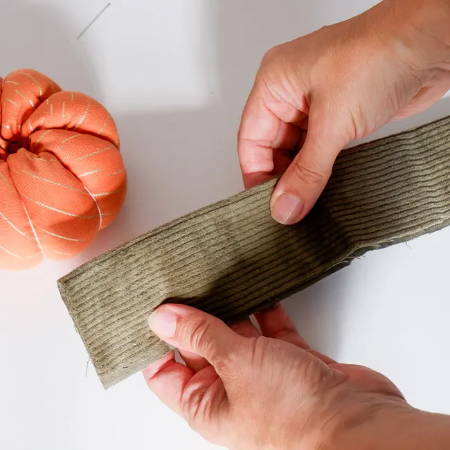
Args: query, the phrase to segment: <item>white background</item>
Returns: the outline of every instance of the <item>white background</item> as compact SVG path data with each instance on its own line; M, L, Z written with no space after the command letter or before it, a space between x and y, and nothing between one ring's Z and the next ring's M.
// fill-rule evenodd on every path
M104 392L57 291L56 279L86 260L145 231L189 211L237 192L242 188L235 148L235 139L240 113L262 54L273 45L353 15L372 5L375 1L301 0L112 0L111 6L79 41L75 37L105 4L106 0L0 0L0 71L3 75L17 67L30 67L43 71L67 89L84 91L105 103L117 120L130 181L127 203L117 221L99 237L89 251L74 260L61 263L47 262L32 270L19 273L0 272L0 448L6 450L113 450L149 448L199 450L212 448L148 392L140 373ZM404 244L368 254L348 267L284 302L305 337L318 349L344 362L365 364L390 376L415 407L450 413L449 291L448 254L450 235L449 229ZM386 134L448 114L450 103L446 98L425 114L387 127L376 135Z

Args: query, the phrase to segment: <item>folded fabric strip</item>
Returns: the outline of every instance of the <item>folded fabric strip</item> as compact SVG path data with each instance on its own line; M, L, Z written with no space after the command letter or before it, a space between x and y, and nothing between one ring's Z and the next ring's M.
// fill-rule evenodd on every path
M58 281L59 289L104 386L108 387L142 368L169 350L148 328L146 319L152 310L165 301L183 302L202 309L227 321L231 321L269 306L348 264L356 257L367 251L410 239L450 224L450 116L433 123L344 151L336 162L332 178L313 211L299 225L283 226L270 219L269 200L275 181L269 182L187 215L147 233L120 247L106 253L83 265Z

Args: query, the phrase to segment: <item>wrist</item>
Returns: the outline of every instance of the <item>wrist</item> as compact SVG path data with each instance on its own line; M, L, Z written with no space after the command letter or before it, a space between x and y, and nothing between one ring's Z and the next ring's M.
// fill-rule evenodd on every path
M426 81L435 77L437 72L450 72L450 0L384 0L380 6L389 17L388 21L391 32L391 43L398 57L414 71L417 78Z
M284 445L278 448L299 448L309 450L416 450L416 446L408 448L394 445L400 441L396 441L391 445L386 438L391 437L390 426L394 433L399 425L399 417L404 417L415 414L416 410L408 405L402 398L385 394L365 393L347 389L342 385L328 392L326 396L321 395L320 400L310 407L314 412L308 419L308 427L304 428L294 427L288 435ZM403 422L407 422L406 418Z
M364 406L365 411L361 411L357 416L350 417L339 427L335 429L335 434L328 437L327 446L322 444L321 450L419 450L427 449L442 450L450 448L450 416L430 413L418 410L404 403L388 400L381 402L375 402L368 408Z

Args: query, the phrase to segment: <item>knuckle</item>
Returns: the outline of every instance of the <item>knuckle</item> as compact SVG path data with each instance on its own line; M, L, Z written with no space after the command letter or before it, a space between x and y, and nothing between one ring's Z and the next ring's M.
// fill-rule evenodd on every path
M316 31L324 33L325 32L332 31L333 29L332 25L323 25Z
M311 395L324 391L335 385L337 378L334 371L320 363L316 357L311 354L308 350L298 367L298 371L305 384L305 387Z
M262 59L262 66L265 66L272 63L272 62L277 61L283 51L283 44L281 44L273 47L266 51Z
M236 365L239 364L240 359L238 353L235 349L230 349L225 353L217 354L213 355L211 359L214 363L215 371L221 376L225 376L229 378L235 370Z
M251 339L250 352L249 360L251 361L252 366L262 367L267 356L268 352L268 348L272 348L274 354L278 353L278 348L276 348L279 342L274 339L268 338L264 336L259 336Z
M280 53L280 47L279 45L275 45L275 47L273 47L268 50L264 54L262 61L264 63L268 63L272 61L277 58Z
M202 389L197 386L191 386L185 389L181 397L181 402L183 415L186 419L190 427L195 430L198 424L201 420L205 407L204 402L204 398L205 394L204 389Z
M195 320L190 326L188 332L188 340L191 348L196 349L200 349L205 350L211 345L209 337L210 336L211 326L210 321L205 317L200 317Z
M222 374L227 374L231 372L233 366L237 361L239 357L239 349L231 342L227 345L223 345L223 337L219 336L220 330L217 329L216 319L206 316L202 316L188 322L190 323L182 324L180 328L180 336L184 342L188 345L191 350L205 357L214 367L217 373Z
M296 179L308 185L312 185L319 186L323 185L326 181L327 175L319 171L306 166L298 159L294 159L292 163L292 167L294 175L295 175Z

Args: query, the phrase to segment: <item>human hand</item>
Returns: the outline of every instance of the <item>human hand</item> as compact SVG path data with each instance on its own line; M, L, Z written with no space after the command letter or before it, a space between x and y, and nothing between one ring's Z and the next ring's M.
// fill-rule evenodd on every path
M250 187L276 175L283 174L274 190L271 201L272 216L281 223L290 224L298 222L309 212L327 183L335 160L341 150L354 139L362 138L393 119L408 116L427 108L441 97L450 87L450 2L446 0L385 0L373 8L354 18L328 27L273 48L264 57L243 113L238 140L239 157L246 187ZM294 159L295 151L301 148Z
M150 389L167 405L186 419L191 427L213 443L235 449L361 450L365 449L402 450L450 448L449 421L447 417L425 413L414 409L407 404L398 389L386 377L365 367L337 363L325 356L311 349L299 334L280 305L256 315L262 333L247 319L229 327L213 316L184 305L162 305L151 316L149 322L153 331L170 344L178 348L186 365L176 362L173 352L144 370L144 376Z

